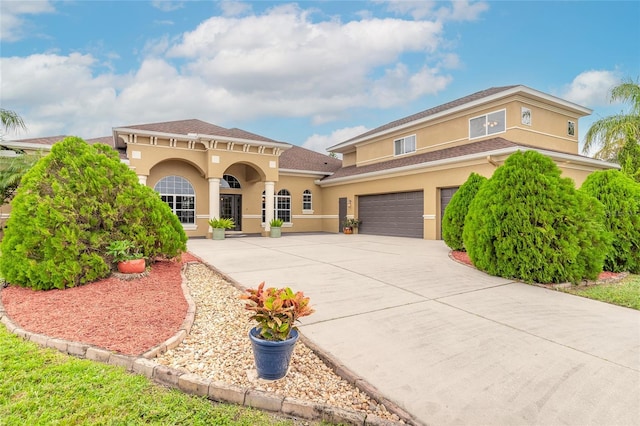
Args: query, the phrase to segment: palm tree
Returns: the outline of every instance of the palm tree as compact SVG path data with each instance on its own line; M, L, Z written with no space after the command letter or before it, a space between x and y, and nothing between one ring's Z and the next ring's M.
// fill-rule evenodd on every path
M42 156L39 152L34 154L17 153L12 156L6 156L0 155L0 206L11 201L20 183L22 177Z
M27 154L20 150L2 148L2 152L0 152L0 205L10 202L14 195L23 175L37 162L41 155ZM18 114L13 111L0 108L0 117L3 130L8 131L21 129L26 130L26 126L23 120ZM3 135L0 133L0 141Z
M26 130L26 126L23 120L17 113L13 111L0 108L0 119L4 130L7 131L17 130L21 129Z
M583 148L583 153L587 154L592 148L600 148L594 155L595 158L611 161L618 161L620 152L627 143L637 143L640 139L640 85L629 78L611 90L610 99L611 102L617 101L630 102L632 107L627 115L623 113L603 118L593 123L585 136L585 144Z

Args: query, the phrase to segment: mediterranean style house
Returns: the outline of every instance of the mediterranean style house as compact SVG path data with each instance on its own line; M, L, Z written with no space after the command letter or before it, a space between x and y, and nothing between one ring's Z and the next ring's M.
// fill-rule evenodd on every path
M489 178L509 155L519 150L536 150L554 160L564 175L574 180L578 187L592 171L618 167L613 164L578 155L578 119L591 113L590 109L521 85L513 85L488 89L386 124L329 148L330 152L342 154L342 160L234 128L228 129L195 119L170 122L114 127L111 136L86 140L90 143L107 143L120 152L121 157L138 176L140 183L154 188L180 219L189 237L211 237L208 219L215 217L233 217L239 233L268 235L270 220L275 217L284 219L283 232L341 232L344 218L360 218L358 233L436 239L441 238L441 221L444 210L452 195L473 171ZM23 150L48 149L64 136L3 142L4 146Z

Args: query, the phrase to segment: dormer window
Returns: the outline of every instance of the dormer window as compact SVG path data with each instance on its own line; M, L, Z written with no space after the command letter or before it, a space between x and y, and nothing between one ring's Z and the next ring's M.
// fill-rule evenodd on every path
M416 151L416 135L412 135L399 139L394 140L394 155L398 156L399 155L410 153Z
M506 110L502 110L494 112L482 116L471 118L469 121L469 138L472 139L494 134L505 132L506 128Z

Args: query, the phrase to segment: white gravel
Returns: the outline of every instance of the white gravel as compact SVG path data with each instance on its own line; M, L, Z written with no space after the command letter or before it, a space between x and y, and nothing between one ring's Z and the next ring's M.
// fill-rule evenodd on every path
M244 304L239 298L241 292L205 265L191 262L185 272L190 293L196 305L195 321L189 335L180 345L156 358L158 363L195 374L212 380L243 387L266 391L307 401L366 412L388 420L399 421L398 416L387 411L384 405L380 404L333 372L319 357L300 341L296 344L287 377L276 381L267 381L256 379L255 368L248 331L256 324L249 319L250 313L244 309Z

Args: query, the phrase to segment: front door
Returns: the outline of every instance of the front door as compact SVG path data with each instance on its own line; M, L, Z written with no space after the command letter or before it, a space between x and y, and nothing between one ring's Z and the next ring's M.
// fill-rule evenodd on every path
M221 194L220 199L220 214L221 218L233 218L234 220L235 226L232 230L238 231L242 229L241 224L242 213L242 208L241 204L242 196L239 194Z
M338 225L339 227L338 232L344 232L343 229L343 224L345 219L347 215L347 198L339 198L339 215Z

